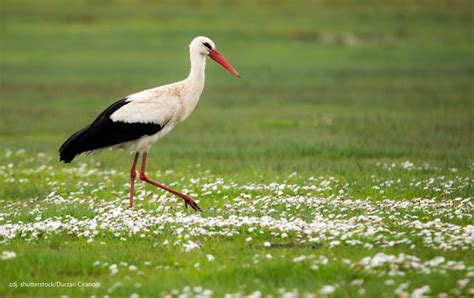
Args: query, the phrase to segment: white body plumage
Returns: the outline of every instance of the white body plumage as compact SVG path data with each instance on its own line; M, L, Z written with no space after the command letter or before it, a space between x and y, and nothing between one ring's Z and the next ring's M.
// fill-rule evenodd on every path
M204 88L205 80L205 72L206 58L198 52L200 42L195 39L190 45L191 70L189 76L183 81L146 90L129 95L126 100L128 104L115 111L110 117L114 122L119 121L129 123L155 123L161 125L162 129L156 134L149 136L143 136L136 140L117 145L131 152L147 152L151 147L151 145L166 135L174 128L176 124L187 119L194 110L199 100ZM193 47L193 42L198 45Z

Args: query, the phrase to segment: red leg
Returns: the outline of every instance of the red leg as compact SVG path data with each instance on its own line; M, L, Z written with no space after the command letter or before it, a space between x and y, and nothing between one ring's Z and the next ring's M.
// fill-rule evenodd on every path
M136 166L139 155L139 153L136 153L134 157L134 158L130 172L130 189L129 204L128 208L132 208L133 207L134 189L136 174Z
M142 162L140 173L140 180L144 181L172 193L180 197L185 201L186 205L186 207L188 203L194 210L203 212L202 211L198 205L196 204L192 198L186 195L168 187L162 184L147 177L145 173L146 164L147 156L147 152L143 153Z

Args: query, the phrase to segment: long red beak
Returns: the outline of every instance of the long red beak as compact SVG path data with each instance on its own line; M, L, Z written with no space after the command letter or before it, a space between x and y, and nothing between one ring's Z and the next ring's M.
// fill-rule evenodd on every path
M240 78L240 75L225 58L217 49L214 49L210 51L209 56L212 59L218 63L230 72L235 76L239 78Z

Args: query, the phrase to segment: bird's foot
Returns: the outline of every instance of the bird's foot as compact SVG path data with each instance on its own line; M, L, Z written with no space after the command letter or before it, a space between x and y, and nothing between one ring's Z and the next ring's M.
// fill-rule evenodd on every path
M183 196L182 197L185 202L185 207L187 210L188 206L188 205L196 211L198 211L202 212L202 210L192 198L188 196L183 194Z

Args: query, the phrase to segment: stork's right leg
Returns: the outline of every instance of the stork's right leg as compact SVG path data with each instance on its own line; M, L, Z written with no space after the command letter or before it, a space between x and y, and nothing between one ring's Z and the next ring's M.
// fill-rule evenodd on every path
M185 201L187 207L188 203L194 210L203 212L202 211L201 209L194 200L190 197L167 186L160 183L151 179L147 176L145 172L146 170L147 152L142 153L142 163L140 173L140 180L144 181L176 195L180 197Z
M136 172L136 167L137 161L139 157L139 153L136 153L134 157L134 158L130 172L130 187L129 204L128 208L132 208L133 207L134 189L135 181L137 173Z

